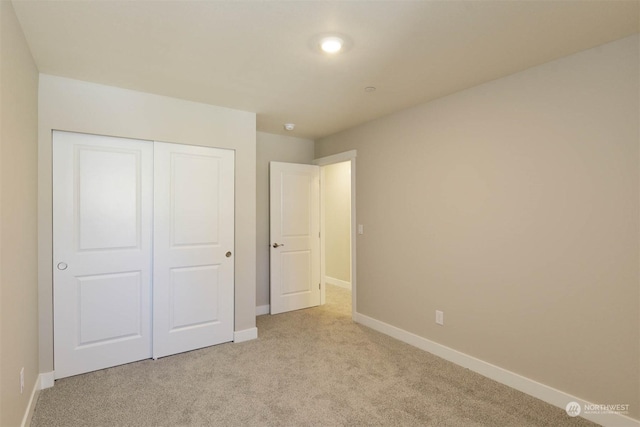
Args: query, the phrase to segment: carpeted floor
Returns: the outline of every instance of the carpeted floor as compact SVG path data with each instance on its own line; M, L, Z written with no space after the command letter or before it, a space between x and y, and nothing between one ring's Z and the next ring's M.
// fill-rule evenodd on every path
M352 322L350 318L350 292L328 285L326 306L272 316L258 316L259 339L239 344L230 343L152 361L148 360L55 381L55 386L41 392L31 426L414 426L590 426L595 425L581 418L569 418L564 411L434 356Z

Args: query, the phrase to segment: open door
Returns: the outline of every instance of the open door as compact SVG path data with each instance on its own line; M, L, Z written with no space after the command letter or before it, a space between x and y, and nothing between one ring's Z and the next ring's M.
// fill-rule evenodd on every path
M270 268L270 313L275 314L320 305L320 245L319 222L319 166L312 165L270 162L270 235L271 245Z

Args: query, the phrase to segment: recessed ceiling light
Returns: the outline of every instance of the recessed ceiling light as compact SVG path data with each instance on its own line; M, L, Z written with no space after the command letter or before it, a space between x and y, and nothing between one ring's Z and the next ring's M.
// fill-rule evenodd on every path
M326 32L314 35L310 40L309 38L308 46L314 51L321 54L334 56L339 53L342 54L352 49L354 45L353 41L347 34L336 32Z
M365 87L365 92L374 92L376 91L376 87L370 86L369 87Z
M290 131L294 130L295 126L295 124L291 123L287 123L285 124L284 125L284 129L288 131Z
M323 51L327 53L333 54L337 53L342 50L343 44L344 44L344 40L338 37L332 36L330 37L326 37L320 40L320 46Z

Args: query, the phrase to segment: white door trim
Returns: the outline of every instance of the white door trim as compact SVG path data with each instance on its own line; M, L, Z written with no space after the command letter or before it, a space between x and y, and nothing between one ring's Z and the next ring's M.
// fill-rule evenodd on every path
M349 151L340 153L316 159L313 162L314 165L323 166L349 161L351 170L351 268L351 275L350 279L352 292L352 319L354 319L357 312L356 299L357 292L356 255L356 232L357 228L356 221L356 164L357 150L351 150ZM321 291L321 304L325 304L325 291L326 287L325 278L326 273L325 268L325 230L324 208L321 208L320 226L321 230L321 265L320 263L322 284ZM322 181L323 177L323 173L321 168L321 207L324 207L324 189Z
M354 160L357 156L357 150L350 150L350 151L339 153L332 155L312 160L314 165L322 166Z

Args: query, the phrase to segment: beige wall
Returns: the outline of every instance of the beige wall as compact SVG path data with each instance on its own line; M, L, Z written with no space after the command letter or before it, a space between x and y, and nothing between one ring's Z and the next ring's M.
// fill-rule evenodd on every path
M270 275L269 258L270 253L269 246L269 161L311 164L314 158L314 144L311 140L293 137L257 132L256 192L257 226L256 238L257 244L256 251L257 261L256 302L258 306L268 305L270 300L269 273Z
M0 426L15 426L21 423L38 378L37 245L37 111L38 71L32 58L10 2L0 0L0 249ZM19 373L23 366L25 371L25 387L21 395L19 386Z
M351 284L351 268L350 264L351 252L351 213L351 181L350 172L351 166L350 162L342 162L323 167L323 177L322 186L324 207L323 205L325 232L325 276Z
M51 133L54 129L223 148L234 149L236 166L235 243L235 331L255 328L256 252L255 240L256 222L256 147L255 114L170 98L41 74L39 96L39 244L40 358L41 373L53 370L52 291Z
M364 314L594 403L631 404L630 415L640 419L639 170L639 38L634 36L536 67L366 124L316 142L317 158L350 149L358 149L357 194L358 222L365 225L365 234L358 237L358 311ZM445 327L434 324L434 310L444 310Z

